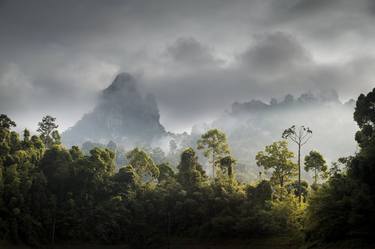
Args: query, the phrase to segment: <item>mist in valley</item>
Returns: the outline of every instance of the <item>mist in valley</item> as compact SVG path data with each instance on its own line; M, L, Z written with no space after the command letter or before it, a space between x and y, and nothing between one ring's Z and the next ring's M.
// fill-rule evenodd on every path
M134 0L0 0L0 248L129 248L133 249L210 248L368 249L375 248L375 87L375 38L374 27L375 5L373 0L242 0L156 1Z

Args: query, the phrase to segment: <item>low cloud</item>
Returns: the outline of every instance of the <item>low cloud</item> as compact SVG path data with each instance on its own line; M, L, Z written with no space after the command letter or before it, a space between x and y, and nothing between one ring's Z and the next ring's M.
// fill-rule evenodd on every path
M373 29L374 7L373 1L367 0L352 1L348 0L319 1L305 0L258 0L250 1L240 0L230 1L210 0L189 2L165 0L152 2L140 0L110 1L91 0L75 1L40 0L36 1L6 0L0 4L0 98L0 112L9 114L19 123L36 124L46 112L57 116L63 130L68 127L94 106L96 94L110 84L117 73L122 71L134 74L143 81L141 86L144 91L155 94L160 105L162 122L168 130L187 130L196 122L212 120L235 101L245 101L253 98L267 100L275 96L283 96L288 93L297 94L315 89L336 89L342 99L354 98L360 93L370 90L373 86L375 58Z
M290 34L279 32L263 34L255 39L249 47L237 55L235 60L230 67L222 67L218 64L210 63L216 66L196 68L192 71L178 74L174 72L168 73L145 82L151 92L155 93L161 108L162 118L166 126L170 125L187 129L194 122L204 121L208 122L221 113L235 101L244 101L254 98L267 101L272 97L284 96L289 93L297 95L307 91L326 91L337 90L343 101L357 96L353 91L353 82L357 83L358 89L369 89L369 83L374 74L371 69L375 62L375 57L359 57L340 63L327 63L323 65L315 60L308 49L295 37ZM214 54L205 57L214 58Z

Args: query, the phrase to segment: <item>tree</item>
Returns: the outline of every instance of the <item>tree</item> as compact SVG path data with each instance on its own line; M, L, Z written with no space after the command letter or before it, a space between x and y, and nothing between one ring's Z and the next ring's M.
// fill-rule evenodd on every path
M11 128L16 126L16 123L10 119L7 115L3 114L1 114L0 117L0 152L4 151L5 152L8 148L9 147L6 141L8 138L9 140L10 130Z
M117 174L114 175L113 179L115 183L116 186L114 187L116 191L116 192L125 193L139 184L140 181L139 176L131 165L126 165L128 166L122 167L120 168Z
M234 165L236 164L236 160L231 156L228 156L221 158L219 161L220 168L223 173L228 175L227 176L231 179L233 179L234 175Z
M144 151L137 148L135 148L127 154L127 158L129 161L129 165L130 165L134 168L138 175L142 177L143 179L147 181L151 179L157 179L160 173L158 168L148 154Z
M362 94L358 97L356 104L354 115L354 119L357 123L360 129L356 134L355 138L359 145L363 148L369 145L373 141L375 132L374 133L375 127L375 114L374 110L375 102L375 88L366 95Z
M58 131L56 130L54 130L51 134L52 140L53 138L53 143L57 145L60 145L61 143L61 137Z
M178 181L184 186L190 189L200 185L205 181L206 177L205 173L202 167L198 162L198 159L196 155L194 150L191 148L186 148L182 153L180 162L177 168L178 168L179 172L178 171L177 177Z
M306 214L305 230L307 240L312 241L329 241L346 240L352 238L359 240L364 240L374 238L375 216L375 186L374 182L375 176L375 141L374 137L375 121L375 88L369 93L360 95L357 100L354 115L354 119L357 123L360 129L356 134L355 138L359 145L359 151L353 156L339 159L338 162L334 162L330 168L330 177L327 182L315 192L311 196Z
M298 197L299 192L299 185L298 181L294 181L286 186L288 190L288 193L292 193L294 196ZM301 195L303 199L304 203L307 199L308 191L309 184L306 182L308 181L301 181ZM311 186L314 187L315 185Z
M25 147L31 146L30 145L30 131L28 129L24 129L23 134L23 142Z
M162 163L156 166L158 167L160 173L158 177L158 179L159 183L165 181L169 181L167 180L171 179L175 177L175 174L168 163Z
M51 148L51 147L53 144L54 139L60 139L59 135L55 131L58 127L58 126L55 122L56 118L48 115L44 117L43 117L42 121L38 123L39 128L37 130L40 134L40 136L47 148Z
M58 200L62 199L63 192L65 188L68 183L68 179L71 173L70 165L72 161L71 153L61 146L56 145L47 150L40 162L40 167L48 182L48 187L50 188L51 192L55 194L58 198Z
M326 173L327 169L327 165L325 160L321 154L317 151L310 151L310 153L309 154L305 156L304 162L305 166L304 169L308 172L311 170L315 171L314 172L314 183L316 186L318 179L319 172L320 173Z
M10 235L12 240L17 241L19 240L19 222L21 210L21 205L22 195L20 190L21 184L20 174L17 168L17 164L12 164L5 169L4 180L4 193L3 197L4 201L7 206L10 224Z
M271 200L272 198L272 188L270 182L265 180L261 180L256 186L249 185L246 190L247 194L247 197L256 205L263 207L265 206L266 202Z
M289 128L283 131L282 138L287 139L289 139L295 143L298 147L298 181L299 189L298 194L299 202L301 202L302 201L301 196L301 167L301 147L307 143L309 141L312 136L312 132L308 127L302 126L300 126L297 130L295 125L294 125Z
M211 129L202 135L201 137L202 138L197 141L198 149L199 149L203 150L204 156L208 158L211 156L212 171L213 175L212 177L215 178L215 171L216 165L218 161L219 160L225 156L229 155L229 147L227 141L226 134L217 129Z
M362 94L357 99L354 115L354 119L357 123L360 129L356 134L355 139L359 144L360 148L360 152L353 158L349 158L348 171L348 175L352 178L366 184L370 190L372 196L375 196L375 185L374 181L375 177L375 107L375 88L366 95ZM375 197L372 200L375 207ZM375 214L374 216L374 224L375 222Z
M266 146L264 151L257 152L256 159L257 165L264 168L266 170L272 169L273 170L271 178L271 182L275 186L279 185L280 191L281 200L283 197L284 187L291 181L295 174L296 170L296 164L291 160L294 156L293 152L289 151L287 145L287 141L277 141L270 145Z
M58 211L62 204L68 188L69 182L70 184L69 178L71 175L71 167L72 159L70 153L66 149L61 146L56 145L47 150L40 162L40 167L47 180L47 185L52 194L51 199L51 209L52 220L50 225L51 233L51 242L53 246L55 239L56 227L57 220L60 216Z
M69 151L70 154L73 160L75 161L79 159L82 159L84 155L83 154L81 150L80 150L78 146L72 146L70 150Z
M106 148L95 148L90 151L90 155L89 160L92 164L94 166L95 172L95 173L103 177L104 176L105 177L110 176L114 174L115 166L115 153L112 151Z
M10 119L7 115L3 114L1 114L0 117L0 128L3 129L10 129L11 127L15 127L16 125L16 123Z

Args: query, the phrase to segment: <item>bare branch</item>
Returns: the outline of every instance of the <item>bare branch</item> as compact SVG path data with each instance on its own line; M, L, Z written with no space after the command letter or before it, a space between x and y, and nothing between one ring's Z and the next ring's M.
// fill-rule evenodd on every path
M312 135L308 137L305 142L304 142L300 145L302 146L308 142L312 137Z

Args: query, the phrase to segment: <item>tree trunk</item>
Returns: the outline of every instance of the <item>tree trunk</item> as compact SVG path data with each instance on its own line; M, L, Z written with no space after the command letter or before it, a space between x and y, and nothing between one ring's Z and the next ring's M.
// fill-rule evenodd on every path
M299 202L300 204L302 200L301 197L301 172L300 157L301 149L301 145L299 142L298 147L298 196Z
M212 160L213 174L213 179L215 179L215 154L213 151L212 156Z
M280 192L281 190L280 195L280 200L282 201L283 200L283 196L284 184L284 177L281 177L280 180Z

